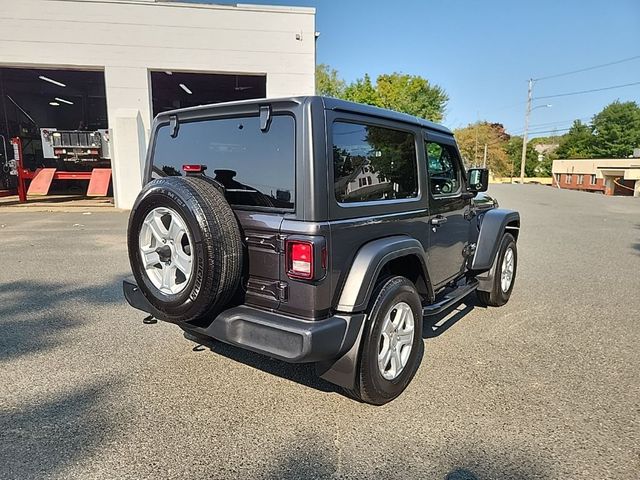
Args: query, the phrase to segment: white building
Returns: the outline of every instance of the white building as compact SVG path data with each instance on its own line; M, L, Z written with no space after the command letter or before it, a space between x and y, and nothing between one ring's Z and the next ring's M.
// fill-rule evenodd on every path
M3 106L10 114L0 121L0 134L11 137L17 134L31 135L37 144L37 126L73 130L55 124L74 125L81 121L97 128L111 128L110 148L115 204L122 209L131 206L141 186L141 171L153 114L170 108L236 99L314 94L315 59L315 9L309 8L242 5L217 5L148 0L0 0L0 81L4 90Z

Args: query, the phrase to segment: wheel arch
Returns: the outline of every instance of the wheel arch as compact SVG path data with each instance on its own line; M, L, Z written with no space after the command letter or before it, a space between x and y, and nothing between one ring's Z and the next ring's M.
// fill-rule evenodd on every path
M517 211L502 209L493 209L486 212L483 216L481 224L475 252L471 265L472 271L481 272L491 269L498 251L501 239L505 232L511 233L517 241L520 227L520 216Z
M404 235L398 235L374 240L363 245L357 253L352 264L340 294L336 310L343 312L355 312L364 310L368 305L372 294L379 279L389 275L403 275L413 282L419 294L432 299L433 292L427 269L424 248L418 240Z

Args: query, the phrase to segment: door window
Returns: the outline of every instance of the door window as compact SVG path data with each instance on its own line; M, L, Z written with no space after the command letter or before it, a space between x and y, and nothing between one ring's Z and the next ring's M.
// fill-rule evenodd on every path
M459 193L461 188L461 174L459 164L457 160L458 155L453 146L434 142L426 142L425 147L427 155L428 172L431 190L433 197L439 197L453 195Z

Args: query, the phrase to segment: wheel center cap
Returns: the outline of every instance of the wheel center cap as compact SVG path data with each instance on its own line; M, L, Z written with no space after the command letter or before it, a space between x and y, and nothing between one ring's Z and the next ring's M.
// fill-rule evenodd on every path
M171 247L168 245L162 245L164 246L156 248L156 253L158 254L160 261L165 263L170 262L171 258Z

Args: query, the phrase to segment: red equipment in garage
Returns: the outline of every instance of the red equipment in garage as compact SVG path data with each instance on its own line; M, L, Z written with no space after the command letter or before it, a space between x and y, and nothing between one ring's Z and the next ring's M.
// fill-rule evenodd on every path
M47 195L53 180L89 180L89 186L87 192L87 196L107 196L111 177L111 168L94 168L90 171L63 171L56 168L38 168L34 172L24 167L23 160L22 142L19 137L15 137L10 140L14 151L15 171L12 173L17 175L18 182L18 193L20 202L27 202L27 195ZM27 181L31 181L27 189Z

